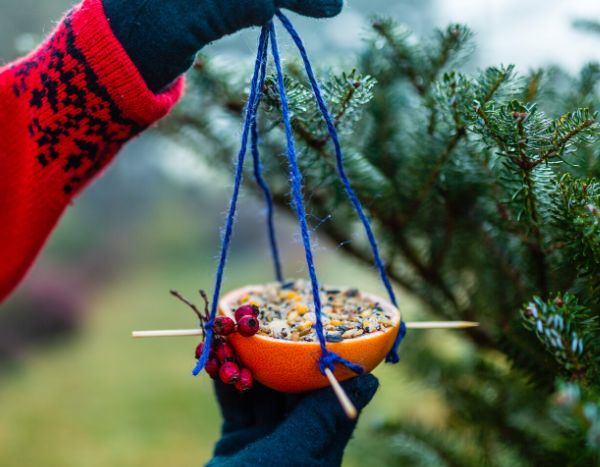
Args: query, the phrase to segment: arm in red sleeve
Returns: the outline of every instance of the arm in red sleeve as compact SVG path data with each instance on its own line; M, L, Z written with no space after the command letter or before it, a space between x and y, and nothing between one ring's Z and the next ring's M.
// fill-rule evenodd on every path
M161 94L151 92L112 31L105 15L101 0L86 0L67 14L47 41L30 55L0 69L0 302L16 286L34 260L57 221L74 196L103 170L123 144L151 124L165 115L181 95L183 84L181 79Z

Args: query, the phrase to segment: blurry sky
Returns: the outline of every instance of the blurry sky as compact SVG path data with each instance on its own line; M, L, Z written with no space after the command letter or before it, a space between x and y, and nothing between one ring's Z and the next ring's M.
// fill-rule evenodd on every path
M316 23L312 20L296 19L303 31L305 39L311 51L331 52L359 48L370 17L374 15L388 15L406 23L420 34L428 34L433 27L444 27L450 22L464 22L475 31L479 65L515 63L521 71L552 63L561 65L574 72L584 63L591 60L600 60L600 42L598 38L574 29L571 25L575 19L600 19L600 1L596 0L347 0L344 12L336 18ZM248 54L253 53L256 34L252 32L236 36L219 45L217 49L234 53L241 51Z
M600 42L598 38L574 29L571 22L576 19L591 19L600 20L600 1L594 0L437 0L435 11L435 23L442 24L451 21L459 21L471 25L478 34L478 44L479 56L484 63L499 62L517 64L521 70L556 62L574 73L585 61L600 60Z

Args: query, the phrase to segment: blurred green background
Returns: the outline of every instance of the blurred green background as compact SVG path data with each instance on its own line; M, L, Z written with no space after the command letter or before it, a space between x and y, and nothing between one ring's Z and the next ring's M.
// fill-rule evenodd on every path
M209 379L190 377L194 338L134 341L128 335L134 329L190 327L196 323L191 313L167 294L171 287L191 296L199 288L211 289L220 226L231 186L225 175L201 164L200 160L173 142L148 134L130 144L105 176L84 193L66 214L37 263L17 292L0 309L0 466L192 466L208 460L221 424ZM480 62L516 61L523 69L553 59L568 67L577 67L595 52L579 37L577 51L551 47L550 26L558 24L567 35L572 16L598 14L598 7L586 0L565 8L565 2L544 2L546 14L535 18L545 35L517 50L505 25L520 3L512 1L475 2L351 0L344 14L329 23L300 22L310 48L323 55L343 53L359 45L364 19L374 13L384 13L400 18L419 32L455 20L468 21L480 33ZM445 424L442 397L404 374L401 366L378 368L375 372L383 384L373 403L367 408L345 458L346 466L366 464L363 449L370 425L382 423L384 417L423 421L432 426ZM67 1L3 0L0 6L0 64L34 47L71 3ZM243 199L225 289L271 280L270 264L265 259L266 247L262 207L249 195ZM335 284L355 284L378 293L381 289L373 272L339 255L336 245L317 243L321 281ZM293 221L279 216L288 276L303 276L302 255ZM220 54L226 60L247 59L253 51L255 31L234 36L207 50L210 55ZM412 339L434 342L438 351L459 357L464 348L453 334L435 332L408 336L401 352L410 353ZM421 317L414 304L402 297L402 310L411 320ZM522 15L539 15L541 2L533 1ZM315 33L322 26L326 34Z

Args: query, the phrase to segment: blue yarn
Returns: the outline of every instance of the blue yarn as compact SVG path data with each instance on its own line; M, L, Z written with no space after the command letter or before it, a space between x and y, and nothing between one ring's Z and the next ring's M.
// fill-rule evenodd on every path
M270 245L277 279L282 280L281 264L276 239L273 218L274 212L271 192L263 177L258 146L258 132L256 118L266 75L269 37L275 66L285 130L293 203L299 223L311 285L316 318L316 330L322 354L319 363L320 372L324 373L326 368L334 371L336 363L341 364L359 374L363 372L363 367L345 359L333 352L328 351L322 322L322 309L319 284L315 268L302 191L302 176L298 165L280 57L274 24L271 22L262 28L245 117L240 149L236 163L233 193L226 218L214 288L209 321L205 324L206 332L206 344L193 372L195 376L203 369L207 361L214 332L213 326L217 311L223 276L233 229L238 198L243 176L243 168L250 136L255 180L262 190L267 206L267 221ZM396 299L377 245L371 226L360 201L353 190L345 170L341 146L333 120L327 108L302 41L290 22L281 12L277 10L277 16L291 36L300 52L316 100L327 125L328 131L335 147L337 169L346 191L365 229L380 276L386 288L392 303L397 306ZM396 349L406 334L406 324L402 321L392 349L385 360L396 363L399 359Z
M269 242L271 254L273 260L276 279L282 283L283 277L279 252L277 244L274 223L274 210L273 206L272 195L267 183L262 175L262 168L258 146L259 141L257 125L257 112L261 98L261 91L264 87L266 72L268 47L265 46L264 53L261 59L260 75L258 84L259 90L256 101L256 110L254 113L251 126L251 151L253 159L253 167L255 179L263 194L267 209L267 223Z
M394 342L392 349L387 355L385 361L389 363L398 363L400 359L397 350L400 344L406 335L407 329L405 322L401 319L399 330Z
M232 234L240 188L243 177L243 169L251 125L256 109L257 95L263 90L257 87L261 65L268 45L268 29L263 27L259 40L259 45L250 90L249 100L247 105L240 150L236 162L233 192L229 207L220 250L220 257L214 285L210 314L210 318L207 324L205 344L203 351L192 373L196 376L204 367L208 359L213 335L213 324L216 316L224 271Z
M305 252L307 267L311 283L316 319L316 331L322 352L322 356L319 362L319 367L323 374L326 367L334 371L334 363L340 363L361 374L363 370L359 365L354 364L327 350L322 321L322 315L320 295L320 289L315 269L314 262L302 191L302 176L298 166L286 92L274 24L270 23L271 49L275 66L287 143L287 154L289 164L293 203L301 230L301 236Z
M298 49L306 70L307 75L320 111L326 123L327 128L335 149L337 170L342 181L346 192L354 207L364 227L380 277L394 306L398 307L396 298L390 281L386 272L384 263L381 258L376 240L368 218L359 199L353 189L345 170L341 145L334 123L314 74L307 52L300 37L289 20L280 10L275 13L292 38ZM389 354L385 361L395 362L399 360L397 349L406 332L405 326L402 334L402 321L400 331Z
M324 353L319 362L319 366L321 373L325 373L325 368L334 369L335 363L341 364L347 367L353 371L358 374L364 374L364 369L360 365L353 363L347 360L335 353L327 351L328 352Z

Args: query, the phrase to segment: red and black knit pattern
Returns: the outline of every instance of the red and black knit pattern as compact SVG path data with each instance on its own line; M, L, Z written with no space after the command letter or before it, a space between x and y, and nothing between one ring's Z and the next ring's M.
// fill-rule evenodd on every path
M142 130L144 126L123 115L123 111L117 106L104 86L100 82L84 54L75 45L75 38L70 14L63 20L63 25L47 43L44 52L12 67L15 78L13 90L16 97L25 98L30 108L31 118L27 126L29 136L34 140L38 150L33 156L42 167L59 166L67 175L62 190L68 195L96 175L123 143Z
M66 207L83 187L103 170L126 141L166 114L182 93L184 83L180 80L162 94L152 93L110 28L101 0L84 0L65 17L45 43L28 56L0 69L0 195L0 302L24 275Z

